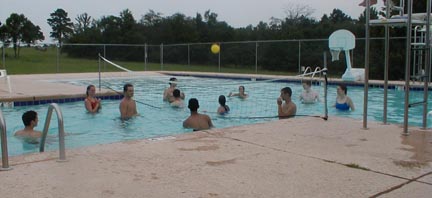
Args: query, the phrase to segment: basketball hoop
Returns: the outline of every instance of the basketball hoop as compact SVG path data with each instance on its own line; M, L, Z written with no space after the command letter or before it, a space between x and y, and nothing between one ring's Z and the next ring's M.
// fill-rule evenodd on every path
M338 61L339 60L339 56L341 51L342 50L330 49L330 52L332 57L332 61Z

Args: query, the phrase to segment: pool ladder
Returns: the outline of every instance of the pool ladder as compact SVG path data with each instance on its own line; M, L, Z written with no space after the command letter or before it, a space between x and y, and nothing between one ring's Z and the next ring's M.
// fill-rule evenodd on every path
M64 135L65 137L64 129L63 116L60 107L55 103L51 103L49 106L43 132L41 139L40 148L40 152L44 152L46 138L53 110L55 110L58 118L59 138L59 157L58 162L63 162L67 161L65 153L65 144ZM13 170L9 166L8 155L7 144L6 125L4 117L2 112L0 109L0 136L1 140L2 162L2 166L0 167L0 171Z
M2 112L0 109L0 124L1 142L2 160L2 166L0 167L0 171L3 171L12 170L11 166L10 168L9 166L8 155L7 144L6 125L4 117Z
M65 143L64 136L65 138L64 125L62 112L59 106L55 103L51 103L49 106L44 127L42 134L40 145L40 152L44 152L45 148L46 137L48 132L49 126L51 120L53 109L56 112L58 120L58 126L59 132L58 130L59 142L59 157L58 162L63 162L68 160L66 160L65 149Z

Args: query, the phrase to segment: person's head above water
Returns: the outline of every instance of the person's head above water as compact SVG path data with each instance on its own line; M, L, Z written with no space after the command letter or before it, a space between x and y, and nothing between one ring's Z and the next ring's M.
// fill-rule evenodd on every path
M181 94L180 95L180 90L179 89L175 89L173 92L173 96L176 98L180 98Z
M86 95L89 96L89 92L91 91L95 91L95 89L96 89L94 85L88 85L86 91Z
M226 99L224 95L220 95L218 100L220 105L223 106L225 106L226 103Z
M37 112L36 112L32 110L25 112L22 116L22 120L24 125L26 126L30 126L32 122L32 121L36 121L35 126L37 125L36 118L37 120Z
M173 81L177 81L177 78L173 77L169 79L170 83L169 81L169 85L171 85L175 86L176 84L177 83L172 83Z
M195 98L191 98L188 103L188 108L191 110L189 111L196 112L199 107L199 103L197 99Z

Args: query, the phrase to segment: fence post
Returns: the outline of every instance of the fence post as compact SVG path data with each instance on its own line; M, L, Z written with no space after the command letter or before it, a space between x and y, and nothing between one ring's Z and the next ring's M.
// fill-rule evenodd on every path
M160 59L161 67L161 71L163 71L163 43L161 43L160 48Z
M187 46L188 48L188 66L190 66L190 46L189 42Z
M106 44L104 44L103 47L103 52L104 56L103 54L104 58L108 58L106 56ZM104 66L104 70L106 73L106 65L105 61L103 62Z
M219 46L220 50L219 48L218 59L218 68L219 72L221 72L221 68L220 64L221 60L220 62L222 47L221 49L221 45L219 42Z
M258 58L258 42L254 42L256 43L255 50L255 72L257 75L257 70L258 66L257 68Z
M299 39L298 44L298 73L301 74L301 42Z
M5 46L4 45L6 44L2 43L2 64L4 69L6 69L5 60Z
M147 71L147 56L148 58L147 53L147 45L145 42L144 47L144 70Z
M57 46L56 50L57 48L56 55L57 55L56 60L56 73L59 73L59 63L60 59L59 61L60 57L59 53L60 55L59 51L60 49L60 45L58 42Z

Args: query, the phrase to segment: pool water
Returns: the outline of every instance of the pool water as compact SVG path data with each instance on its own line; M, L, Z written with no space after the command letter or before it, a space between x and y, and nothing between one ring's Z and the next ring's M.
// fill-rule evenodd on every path
M192 131L182 127L182 123L190 114L187 108L187 101L191 98L197 98L200 103L199 112L209 114L216 128L222 128L276 120L277 110L276 100L280 93L280 89L286 86L292 87L293 93L292 99L297 105L297 111L298 117L314 115L324 116L323 87L318 85L313 86L314 90L320 93L321 102L314 104L301 104L298 99L303 89L300 83L237 80L233 79L224 79L189 77L178 77L178 88L186 94L185 108L173 108L167 103L162 101L162 93L168 86L168 76L157 77L127 78L103 81L104 87L120 91L125 83L133 83L135 90L134 100L138 101L137 106L140 115L132 119L124 121L119 118L119 100L102 100L102 110L96 114L90 114L86 112L83 101L59 104L63 113L66 135L66 148L74 148L98 144L103 144L121 141L173 135ZM28 110L35 110L39 116L39 125L34 129L42 131L49 105L35 105L2 109L7 125L8 147L10 155L18 155L26 153L38 152L38 145L26 143L13 136L14 132L23 128L21 114ZM348 87L348 94L352 99L356 108L354 112L339 111L332 108L336 97L336 86L329 86L328 95L329 119L333 116L349 117L362 120L363 106L363 87ZM403 123L403 116L404 92L396 90L389 90L388 101L388 121L394 123ZM368 120L382 121L383 97L383 90L379 88L369 88ZM239 85L244 85L249 96L246 100L235 97L226 98L231 110L229 114L222 116L216 114L219 94L227 96L230 92L238 92ZM46 146L46 150L58 150L58 137L57 118L53 114ZM422 116L422 106L410 108L409 117L410 125L421 126ZM83 93L88 84L98 84L97 78L70 82L62 82L83 86ZM423 99L423 92L412 91L410 97L412 102L419 101ZM325 122L321 119L317 118L317 122Z

